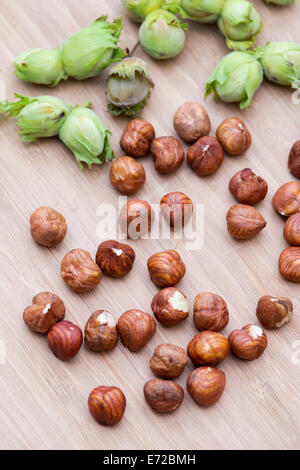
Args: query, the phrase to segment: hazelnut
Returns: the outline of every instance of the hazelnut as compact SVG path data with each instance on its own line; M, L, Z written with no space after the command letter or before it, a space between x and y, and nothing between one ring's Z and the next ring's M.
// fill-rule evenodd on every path
M188 361L188 356L185 350L177 345L169 344L161 344L155 348L154 353L150 361L150 367L153 373L157 376L162 378L166 378L170 379L175 378L181 375Z
M156 323L150 314L144 312L140 310L133 309L123 313L119 319L117 327L120 335L121 340L124 346L133 352L136 352L143 348L150 340L156 331Z
M216 133L217 138L221 144L225 152L229 155L234 156L241 155L251 146L252 140L251 135L246 126L244 122L238 118L234 117L225 119L218 127Z
M240 202L244 204L254 205L261 201L265 198L268 191L268 185L264 179L257 175L250 169L246 168L236 173L231 179L229 185L229 189L233 196Z
M229 336L228 340L229 340L231 350L234 355L241 359L251 361L256 359L260 357L266 349L268 341L263 329L258 326L254 325L246 325L241 329L237 329L232 332Z
M167 287L171 287L175 285L182 279L186 272L186 268L178 252L174 250L169 250L157 253L151 256L148 260L147 264L151 280L157 286L162 288Z
M152 141L151 148L151 153L153 157L156 171L161 174L168 174L173 172L179 168L182 164L184 162L185 154L184 150L180 142L174 137L161 137Z
M203 136L193 144L188 151L187 156L187 160L192 169L200 176L206 176L211 175L217 171L223 161L224 155L223 149L216 138L212 136Z
M300 247L289 247L283 250L279 258L279 269L280 273L286 280L291 282L300 283Z
M67 226L64 217L60 213L53 209L48 207L40 207L34 211L30 218L31 234L34 240L39 244L46 247L54 247L61 243L65 237L67 230Z
M182 228L192 215L193 211L193 204L190 198L186 194L177 191L166 194L160 201L160 207L163 215L169 224L172 230L176 230Z
M50 349L56 357L64 361L67 361L73 358L78 352L81 346L83 338L82 332L80 328L72 323L64 320L52 326L48 333L47 338L47 342Z
M188 354L195 366L215 366L221 362L226 358L229 353L230 348L229 343L226 337L218 332L208 331L202 331L195 336L188 344Z
M284 237L287 243L294 246L300 246L300 214L299 212L295 214L294 214L289 217L285 223L284 227L283 232Z
M86 324L85 329L85 342L88 348L93 351L98 352L103 352L112 350L117 345L118 341L118 335L117 330L116 323L113 317L109 312L102 310L96 310L90 317Z
M211 126L210 120L207 113L205 109L201 104L194 102L189 102L180 106L177 110L174 117L174 127L178 135L187 143L193 143L201 137L209 134Z
M219 369L214 368L210 367L201 367L192 371L187 380L187 389L190 394L196 403L202 406L209 406L217 402L221 397L224 391L226 383L226 377L224 372Z
M123 156L114 160L111 166L110 173L110 180L112 185L121 193L125 195L131 195L135 193L144 185L146 178L144 167L138 162L134 158L127 156Z
M95 288L100 281L102 276L101 270L93 260L90 254L86 251L82 249L73 249L65 255L61 263L61 275L63 279L68 285L70 288L79 293L87 292Z
M119 217L120 227L123 233L127 233L127 237L128 237L134 240L140 238L147 233L151 231L153 212L150 205L147 201L136 199L128 201L126 205L121 209Z
M123 133L120 141L120 145L125 154L134 157L140 157L147 156L149 153L151 144L155 137L155 132L153 126L148 122L142 119L132 119L127 125Z
M165 326L172 326L177 324L181 322L187 318L189 314L189 303L187 298L181 291L174 287L167 287L162 290L154 296L151 307L156 318L159 322Z
M247 205L240 204L236 204L229 209L226 216L227 224L228 231L233 238L240 240L248 240L256 236L267 224L265 220L259 212L254 207Z
M261 297L258 303L256 313L257 317L262 324L266 328L279 328L289 322L293 314L293 305L289 298L283 297L273 297L268 295Z
M144 389L144 393L145 399L149 406L156 411L160 413L166 413L174 411L180 406L183 400L184 396L184 391L182 387L177 383L168 380L156 379L151 379L145 384Z
M37 333L46 334L53 325L58 322L64 319L65 315L65 307L63 301L56 295L52 293L48 292L42 292L35 296L32 301L32 305L28 306L24 311L23 316L24 321L27 327L31 330Z
M300 140L299 140L294 143L289 155L288 166L290 170L290 171L296 178L300 178Z
M229 321L229 314L226 302L221 296L208 292L203 292L198 294L195 298L193 306L194 316L194 322L197 329L201 331L206 330L215 331L219 331L226 327Z
M114 425L119 422L122 418L124 414L126 406L126 399L121 389L117 387L113 386L101 386L94 389L90 394L88 400L88 405L90 412L95 420L101 424L109 426Z
M115 278L119 278L124 276L132 270L133 264L135 260L135 252L129 245L120 243L111 239L100 244L97 251L96 256L96 262L102 272Z
M280 215L285 216L289 216L294 214L300 211L300 182L288 182L280 187L276 192L273 198L272 203L274 208Z

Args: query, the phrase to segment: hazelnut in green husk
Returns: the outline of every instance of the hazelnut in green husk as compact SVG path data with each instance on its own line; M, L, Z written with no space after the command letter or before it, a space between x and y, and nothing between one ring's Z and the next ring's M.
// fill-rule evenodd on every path
M263 56L262 54L261 62L265 76L269 80L281 85L287 86L291 86L300 80L300 44L288 42L275 42L267 44L263 50Z
M217 21L218 17L221 13L224 6L224 0L166 0L163 6L163 8L175 14L179 14L183 18L204 23L213 23Z
M121 0L121 1L128 13L131 18L135 21L140 23L143 22L147 15L153 11L159 9L164 2L164 0Z

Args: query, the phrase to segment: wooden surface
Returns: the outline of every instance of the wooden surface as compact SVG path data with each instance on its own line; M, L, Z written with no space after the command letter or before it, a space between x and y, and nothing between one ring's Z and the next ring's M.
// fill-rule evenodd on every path
M69 290L59 276L60 260L69 249L81 247L95 253L99 240L96 233L98 206L104 202L118 204L118 194L110 185L108 176L109 166L94 167L92 171L80 171L70 153L57 139L45 139L33 144L20 144L14 121L0 117L1 146L0 159L0 242L1 299L0 342L6 346L6 363L0 366L0 448L22 449L295 449L300 447L300 359L293 348L300 339L299 286L286 283L278 274L277 259L285 245L282 235L283 221L271 207L271 196L280 185L292 179L287 167L287 156L292 143L300 137L299 119L300 105L291 104L292 91L266 82L260 89L249 112L241 113L237 107L213 102L210 97L205 104L212 121L212 134L225 117L234 115L243 117L252 133L253 145L245 156L226 159L217 174L210 178L200 179L185 164L177 173L165 178L155 173L151 156L140 160L147 170L147 183L137 196L156 204L165 193L178 190L187 192L194 203L205 204L205 241L202 250L185 252L183 240L144 240L131 243L138 256L133 270L123 281L104 277L99 287L87 295L78 295ZM180 252L187 266L187 273L180 286L192 302L198 292L208 290L221 294L228 302L231 318L225 334L256 320L255 311L259 297L266 294L291 296L296 314L289 325L275 332L268 332L269 346L264 355L250 364L230 357L220 366L227 374L227 388L220 402L207 410L198 407L187 393L181 408L171 415L157 415L144 404L143 385L150 377L149 360L156 344L171 342L184 347L196 332L191 316L185 323L172 329L160 326L152 341L139 353L132 354L120 344L113 352L104 355L90 353L83 346L78 357L68 363L62 363L48 350L45 338L31 333L23 324L22 313L35 293L47 290L58 294L67 305L67 318L83 328L91 312L97 309L109 309L117 319L126 309L139 308L149 312L152 297L158 291L148 278L146 259L155 252L173 247ZM19 82L13 74L12 61L17 54L30 47L55 47L68 36L103 14L109 14L110 20L124 14L123 45L132 49L136 42L138 28L126 16L119 1L77 0L2 0L0 7L0 58L1 78L6 84L7 97L12 98L15 91L29 95L51 94L73 104L92 100L94 109L113 132L112 143L117 155L122 155L118 142L126 119L110 117L105 111L105 75L82 82L68 80L53 90ZM139 47L136 54L147 59L156 87L148 108L142 113L155 127L157 135L174 135L172 120L176 108L185 101L193 100L203 102L203 87L208 76L227 50L223 39L215 27L191 24L184 52L173 61L159 62L148 59ZM269 182L269 195L258 207L268 222L267 228L251 242L237 243L227 234L225 219L226 211L234 202L228 190L228 181L234 173L243 167L251 167ZM127 396L126 416L117 427L107 429L96 424L90 416L86 403L90 390L101 384L121 386ZM42 205L52 206L65 215L69 229L66 239L59 247L50 250L37 246L30 237L28 220L33 210ZM268 40L299 40L300 3L293 7L275 8L256 0L256 5L264 21L264 30L259 39L261 46ZM190 363L179 381L183 386L192 367Z

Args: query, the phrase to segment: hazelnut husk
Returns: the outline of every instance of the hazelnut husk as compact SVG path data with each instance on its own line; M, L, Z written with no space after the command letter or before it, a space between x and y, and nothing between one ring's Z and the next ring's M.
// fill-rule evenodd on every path
M257 317L264 327L269 329L274 328L279 328L289 322L293 314L293 305L290 299L283 297L275 297L268 295L261 297L258 303L256 313Z
M189 313L189 303L187 297L178 289L174 287L168 287L163 289L155 295L152 301L151 307L155 317L162 325L167 326L172 326L180 323L188 317Z
M300 214L299 212L295 214L294 214L289 217L285 223L283 231L283 234L286 241L289 245L296 246L300 246Z
M109 426L117 424L122 418L124 414L126 406L126 399L124 394L120 388L113 386L101 386L92 390L89 396L88 401L88 405L90 412L96 421L102 425Z
M296 283L300 283L300 247L289 247L283 250L279 258L278 264L280 273L287 281Z
M229 185L229 190L237 200L241 203L245 204L252 205L256 204L261 201L266 197L268 190L268 185L264 179L257 175L250 169L246 168L236 173L231 179Z
M219 331L226 327L229 321L229 312L225 300L219 295L208 292L202 292L195 297L193 306L194 322L197 329L201 331L207 330L214 331Z
M40 207L34 211L30 218L30 224L31 234L34 240L39 244L46 247L54 247L61 243L65 237L67 230L67 226L64 217L60 213L53 209L48 207Z
M157 376L161 378L165 378L172 379L180 376L182 373L188 361L188 356L185 350L177 345L167 343L159 345L155 348L154 353L150 361L150 367L153 373Z
M201 367L192 371L187 380L187 389L190 394L196 403L201 406L210 406L218 401L221 397L224 391L226 384L226 380L225 373L219 369L214 368L210 367Z
M171 229L176 231L183 227L187 221L191 218L193 211L193 204L190 198L186 194L177 191L166 194L160 201L160 206L162 214L169 224Z
M174 127L178 135L187 143L193 143L201 137L209 134L211 126L210 120L207 113L205 109L201 104L194 102L187 102L180 106L177 110L174 117Z
M178 252L174 250L166 250L166 251L157 253L151 256L148 260L147 264L150 277L153 283L159 287L163 288L166 287L171 287L175 285L182 279L186 272L186 268Z
M184 396L184 391L182 387L177 383L168 380L156 379L151 379L145 384L144 389L144 393L145 399L149 406L156 411L160 413L166 413L175 411L181 404L183 400Z
M149 155L151 144L155 137L155 132L153 126L149 122L142 119L134 119L129 122L125 128L120 141L120 145L125 154L134 157L141 157Z
M147 233L151 231L152 222L152 218L154 218L154 214L149 203L147 201L136 199L132 199L122 208L120 212L119 219L120 227L123 233L127 234L127 237L135 240L140 238Z
M132 352L136 352L143 348L150 340L156 331L156 323L150 314L137 309L134 309L124 312L119 319L117 326L120 337L123 345L127 348Z
M27 327L31 330L37 333L43 334L47 334L50 328L56 323L63 320L65 316L65 307L63 301L56 295L52 293L48 292L42 292L35 296L32 300L32 305L28 306L24 311L23 316L24 321Z
M116 323L112 315L108 312L104 310L96 310L90 317L85 326L85 342L88 348L93 351L98 352L105 352L114 349L118 342L118 336Z
M256 236L267 224L265 220L262 216L254 207L247 205L240 204L236 204L229 209L226 216L227 225L228 231L233 238L240 240L248 240Z
M288 182L279 188L274 195L272 200L272 204L275 210L281 215L287 217L296 213L300 211L300 182Z
M217 138L226 153L231 156L236 156L241 155L251 146L252 140L251 135L244 122L238 118L234 117L225 119L218 127L216 133Z
M262 328L258 326L254 325L247 325L241 329L236 329L230 334L228 338L230 345L231 352L237 357L241 359L250 361L254 360L258 358L262 355L266 348L268 343L267 337Z
M300 140L298 140L293 145L289 155L288 166L290 171L295 177L300 179Z
M210 136L203 136L193 144L188 151L187 156L187 160L189 164L195 173L200 176L206 176L214 174L218 169L223 162L224 154L223 150L221 146L216 137Z
M196 367L203 366L216 366L221 362L228 356L230 348L229 343L226 337L220 333L211 331L203 331L194 336L194 338L188 343L188 354L190 358Z
M86 250L80 249L73 249L65 255L61 263L61 276L66 284L75 291L79 293L87 292L95 288L102 278L102 272L91 256Z
M125 195L131 195L135 193L144 185L146 178L144 167L138 162L134 158L127 156L123 156L113 160L110 171L110 180L112 185L121 193Z
M117 241L113 240L107 240L100 244L97 250L96 257L96 262L102 272L106 274L115 278L119 278L124 276L131 271L135 260L135 253L133 249L129 245L121 243Z
M153 140L151 146L151 153L153 157L156 171L161 174L169 174L177 170L182 164L184 162L185 154L184 150L180 142L174 137L160 137Z
M73 358L78 352L82 344L83 337L81 329L77 326L70 322L64 320L52 326L48 332L47 339L48 346L55 356L61 360L67 361Z

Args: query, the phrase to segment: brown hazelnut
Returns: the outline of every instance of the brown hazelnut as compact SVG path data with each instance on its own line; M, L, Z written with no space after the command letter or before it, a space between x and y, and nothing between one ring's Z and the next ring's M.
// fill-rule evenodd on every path
M142 119L132 119L127 125L123 133L120 141L120 145L125 154L134 157L140 157L147 156L149 153L151 144L155 137L155 132L153 126L148 122Z
M300 140L299 140L294 143L289 155L288 166L290 171L296 178L300 178Z
M47 342L50 349L56 357L58 357L60 360L67 361L73 358L78 352L82 344L83 337L81 329L77 326L70 322L64 320L52 326L48 333L47 338Z
M194 322L197 329L201 331L206 330L215 331L219 331L226 327L229 321L229 314L226 302L221 296L208 292L203 292L198 294L195 298L193 306L194 318Z
M189 314L189 303L187 298L181 291L174 287L168 287L163 289L158 293L154 296L151 307L155 317L159 322L165 326L172 326L177 324L181 322L187 318Z
M206 176L211 175L217 171L223 161L224 155L223 149L216 138L212 136L203 136L193 144L188 151L187 156L187 160L192 169L200 176Z
M169 224L172 230L177 230L183 227L192 215L193 211L193 204L190 198L186 194L177 191L166 194L160 201L160 207L163 215Z
M226 216L227 224L228 231L233 238L240 240L248 240L256 236L267 224L265 220L259 212L253 207L248 205L236 204L229 209Z
M145 384L144 389L144 393L145 399L149 406L156 411L160 413L166 413L175 411L181 404L183 400L184 396L184 391L182 387L177 383L168 380L156 379L151 379Z
M299 212L290 216L285 223L284 227L283 232L284 237L287 243L294 246L300 246L300 214Z
M102 272L115 278L119 278L124 276L132 270L133 264L135 260L135 252L129 245L117 242L113 240L109 240L105 241L99 245L96 255L96 262Z
M289 216L294 214L300 211L300 182L288 182L280 187L276 192L273 198L272 203L274 208L280 215L285 216Z
M110 180L112 185L120 192L125 195L131 195L135 193L144 185L146 178L144 167L138 162L134 158L127 156L123 156L113 160L110 171Z
M188 344L188 354L195 366L215 366L224 360L228 356L230 348L228 340L225 336L220 333L211 331L202 331L195 336Z
M112 350L117 345L118 341L118 335L117 330L116 323L113 317L109 312L102 310L96 310L90 317L85 326L85 342L88 348L93 351L98 352L103 352Z
M52 293L48 292L42 292L35 296L32 301L32 305L28 306L24 311L23 316L24 321L27 327L31 330L37 333L46 334L53 325L58 322L64 319L65 315L65 307L63 301L56 295Z
M300 283L300 247L289 247L283 250L279 258L279 262L278 262L280 274L288 281L296 283Z
M166 287L171 287L175 285L182 279L186 272L186 268L178 252L174 250L168 250L166 251L157 253L151 256L148 260L147 264L150 277L153 283L159 287L163 288Z
M174 127L178 135L187 143L193 143L201 137L209 134L211 126L210 120L207 113L205 109L201 104L194 102L187 102L179 107L175 114L174 119Z
M139 351L141 349L148 343L156 331L156 323L150 314L147 313L140 310L133 309L123 313L119 319L117 327L120 335L121 340L124 346L133 352Z
M54 247L61 243L65 237L67 230L67 226L64 217L60 213L53 209L48 207L40 207L34 211L30 218L31 234L34 240L39 244L46 247Z
M257 175L250 169L246 168L236 173L231 179L229 185L229 190L238 201L244 204L252 205L256 204L261 201L265 198L268 191L268 185L264 179Z
M65 255L61 263L61 275L64 281L70 288L79 293L87 292L95 288L100 281L102 276L102 272L98 266L93 260L90 254L86 251L82 249L73 249Z
M190 394L196 403L202 406L209 406L217 402L221 397L224 391L226 383L226 377L224 372L219 369L214 368L210 367L201 367L192 371L187 380L187 389Z
M228 340L229 340L231 350L234 355L241 359L250 361L254 360L258 358L262 355L266 348L268 343L267 337L261 327L254 325L246 325L241 329L237 329L232 332L229 336Z
M289 298L283 297L273 297L268 295L261 297L258 303L256 313L257 317L262 324L266 328L279 328L289 322L293 314L293 305Z
M153 140L151 146L151 153L153 157L156 171L161 174L168 174L173 172L177 170L182 164L184 162L185 154L184 150L180 142L174 137L161 137Z
M218 127L216 133L217 138L221 144L225 152L229 155L234 156L241 155L251 146L252 140L251 135L246 126L244 122L238 118L234 117L225 119Z
M182 373L188 361L188 355L184 349L176 345L166 343L160 345L155 348L154 353L150 361L150 367L153 373L158 377L172 379L180 376Z
M151 231L152 222L152 218L154 218L154 214L149 203L147 201L136 199L128 201L126 205L122 208L120 212L119 219L120 227L123 233L127 234L127 237L135 240L140 238L147 233Z
M90 394L88 400L88 405L90 412L94 418L97 422L103 425L109 426L114 425L119 422L122 418L124 414L126 406L126 399L121 389L117 387L113 386L101 386L94 389Z

